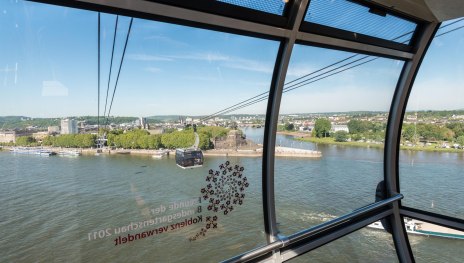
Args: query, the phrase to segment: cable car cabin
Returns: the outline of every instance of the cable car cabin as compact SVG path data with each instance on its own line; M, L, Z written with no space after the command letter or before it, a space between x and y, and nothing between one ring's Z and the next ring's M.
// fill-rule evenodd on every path
M188 148L186 149L177 149L176 152L176 164L180 167L184 169L201 167L203 164L203 155L201 150L197 148Z

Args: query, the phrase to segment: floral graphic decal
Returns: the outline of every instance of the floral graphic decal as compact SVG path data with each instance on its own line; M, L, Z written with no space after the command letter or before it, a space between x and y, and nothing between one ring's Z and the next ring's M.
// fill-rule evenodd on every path
M219 170L210 169L206 178L207 186L201 189L202 199L208 202L207 210L216 213L226 215L233 211L237 206L242 205L245 197L245 190L249 185L247 178L243 175L244 167L237 165L232 166L229 161L227 161L219 166ZM217 224L218 216L206 216L206 226L198 233L194 237L190 238L191 241L203 236L205 236L206 232L211 229L217 228Z

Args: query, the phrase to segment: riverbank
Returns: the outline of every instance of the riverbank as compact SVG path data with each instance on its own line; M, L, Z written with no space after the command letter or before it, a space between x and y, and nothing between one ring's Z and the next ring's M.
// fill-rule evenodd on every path
M287 157L308 158L321 158L322 154L320 151L308 150L294 148L277 146L275 149L275 157ZM249 157L261 157L263 153L263 148L259 148L255 150L208 150L203 152L204 156L228 156Z
M155 155L160 153L160 150L134 149L110 149L106 148L102 149L90 148L72 148L50 147L36 147L34 148L47 150L52 152L71 151L80 153L83 155L96 155L101 154L112 155L116 154L121 155L127 154L134 155ZM204 156L223 156L246 157L262 157L262 148L256 148L258 149L242 150L238 149L216 150L215 149L202 151ZM277 146L275 150L275 157L287 157L310 158L318 158L322 157L322 153L320 151L306 150L294 148ZM175 157L175 150L168 150L168 154ZM9 150L15 147L5 147L5 150Z
M278 131L277 134L283 135L287 135L295 137L304 138L309 138L311 137L311 133L307 132L299 132L283 131Z
M385 144L379 143L357 142L338 142L334 141L334 138L330 137L323 138L311 137L306 137L304 138L293 138L299 141L310 142L319 144L336 145L351 147L355 147L376 148L383 149ZM437 148L432 145L430 146L400 146L400 150L420 151L431 152L440 152L455 153L459 153L464 154L464 149L444 148Z

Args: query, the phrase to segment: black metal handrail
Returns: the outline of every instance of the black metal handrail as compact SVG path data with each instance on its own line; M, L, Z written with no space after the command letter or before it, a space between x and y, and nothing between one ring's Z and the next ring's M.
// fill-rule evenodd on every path
M403 194L398 194L394 196L383 200L357 209L349 213L319 225L307 229L288 236L279 236L279 240L273 242L264 246L259 247L224 261L228 263L235 262L245 262L264 255L273 251L274 250L286 247L304 239L310 237L351 220L360 217L380 208L387 206L403 198Z

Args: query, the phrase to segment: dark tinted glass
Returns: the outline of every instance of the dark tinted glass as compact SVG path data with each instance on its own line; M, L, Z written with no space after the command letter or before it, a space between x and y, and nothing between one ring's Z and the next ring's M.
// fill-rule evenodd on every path
M305 21L344 30L393 41L400 43L408 44L413 32L416 28L416 24L401 18L388 14L381 14L372 9L354 2L345 0L312 0L307 13L305 17Z
M283 0L218 0L218 1L226 3L244 7L268 13L270 13L278 15L282 15L287 1Z

